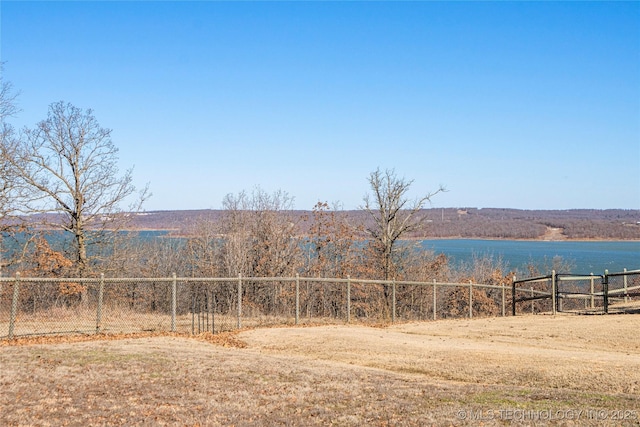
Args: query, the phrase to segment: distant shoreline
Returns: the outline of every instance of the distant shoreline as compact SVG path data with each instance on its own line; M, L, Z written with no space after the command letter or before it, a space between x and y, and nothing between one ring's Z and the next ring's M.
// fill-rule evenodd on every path
M537 238L496 237L495 237L458 236L432 236L410 237L399 240L406 241L437 240L470 240L493 241L525 241L558 242L640 242L640 238L615 239L603 238L574 238L563 236L563 238L547 239L543 237ZM118 231L135 232L164 232L168 235L161 237L174 238L182 238L195 237L197 236L182 233L180 228L149 228L127 227ZM38 231L63 231L56 228L39 228ZM303 234L295 237L309 237L307 234ZM368 240L364 237L356 240Z
M419 211L424 220L424 228L407 237L405 240L452 239L547 241L640 241L640 210L622 209L525 210L494 208L432 208ZM222 224L225 218L226 210L177 210L173 211L150 211L125 215L129 222L122 224L128 231L165 232L174 237L180 236L184 237L198 232L199 224ZM310 235L316 215L325 215L325 222L331 216L334 225L354 226L359 224L368 227L374 222L368 212L361 210L317 212L307 210L285 210L273 212L295 225L294 235L301 236ZM58 214L33 215L28 219L33 225L56 222ZM365 235L359 232L357 236L361 238Z
M617 239L595 238L571 238L567 237L560 239L528 238L515 238L493 237L472 237L450 236L427 236L423 237L415 237L400 239L404 241L441 240L471 240L494 241L529 241L533 242L537 241L544 242L624 242L640 242L640 239ZM182 233L172 234L175 231L181 231L178 229L149 228L129 228L122 231L129 231L133 232L137 231L154 232L167 232L167 235L162 237L175 238L180 238L197 237ZM302 238L309 237L308 235L301 235ZM355 240L367 240L366 238Z

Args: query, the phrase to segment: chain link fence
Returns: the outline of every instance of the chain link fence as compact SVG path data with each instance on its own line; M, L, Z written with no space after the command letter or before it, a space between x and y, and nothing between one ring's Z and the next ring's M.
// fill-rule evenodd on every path
M416 321L484 316L504 316L508 314L586 310L608 312L611 303L640 301L640 270L599 276L551 275L513 281L512 287L470 283L449 283L294 277L272 278L106 278L23 278L18 275L11 278L0 278L0 339L23 336L71 334L113 334L155 332L172 332L185 334L216 333L247 327L286 325L354 322L376 324L400 321Z
M607 312L618 312L622 308L627 312L640 313L640 270L628 271L626 270L619 273L606 274L607 302Z
M505 296L510 288L477 284L402 282L374 280L288 277L282 278L84 278L24 278L17 275L12 278L0 278L0 338L12 338L22 336L72 334L112 334L154 332L172 332L189 334L216 333L246 327L282 325L360 322L372 324L453 317L468 317L506 313ZM487 305L487 298L494 302Z
M603 276L587 275L568 275L557 275L557 302L556 306L558 312L603 312L604 300Z

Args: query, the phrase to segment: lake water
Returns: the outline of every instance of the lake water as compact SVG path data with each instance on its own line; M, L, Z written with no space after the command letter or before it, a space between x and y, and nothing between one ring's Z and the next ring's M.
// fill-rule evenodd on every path
M625 268L629 270L640 269L640 241L523 241L501 240L449 239L427 240L421 241L424 247L438 253L443 253L450 257L452 263L469 262L476 256L490 255L496 258L500 257L510 269L524 268L527 264L542 265L549 265L554 257L558 256L574 265L571 273L586 274L603 274L605 270L611 272L621 272Z
M530 264L545 267L550 266L554 257L558 256L575 267L571 272L579 274L603 274L606 269L611 273L624 271L622 269L633 270L640 269L640 241L533 241L509 240L454 239L422 240L422 246L437 253L444 253L449 257L451 264L455 266L463 262L471 262L475 256L489 255L503 260L511 270L523 269ZM167 232L150 231L141 233L141 237L147 239L163 235ZM544 273L548 272L543 268Z
M574 266L571 272L578 274L603 274L606 269L611 273L620 272L625 268L629 270L640 270L640 241L524 241L502 240L458 239L436 239L421 241L423 247L438 253L443 253L449 257L451 265L455 268L458 264L472 261L474 257L491 256L502 259L508 269L513 270L524 270L527 265L531 264L541 267L542 273L548 273L553 258L557 256ZM139 237L144 240L150 240L167 235L167 231L144 231L139 233ZM5 241L3 250L11 251L11 241Z

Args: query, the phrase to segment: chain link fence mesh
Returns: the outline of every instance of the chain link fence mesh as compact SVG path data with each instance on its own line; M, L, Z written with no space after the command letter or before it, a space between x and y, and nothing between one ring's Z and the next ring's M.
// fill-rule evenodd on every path
M599 312L603 310L604 302L602 276L598 276L590 275L586 276L570 275L558 275L557 286L557 293L558 297L557 308L559 312Z
M516 314L553 312L554 275L517 282L515 297L511 287L453 283L389 282L372 280L301 278L186 278L118 279L112 278L72 279L16 278L0 278L0 339L23 336L70 334L114 334L152 332L174 332L184 334L218 333L240 328L282 325L355 322L367 324L488 316L510 315L516 300ZM559 276L555 280L558 311L583 310L604 310L604 276ZM640 302L640 271L608 275L609 304L620 302Z
M513 314L529 314L548 313L555 312L554 306L555 300L555 288L554 281L557 285L557 280L553 275L539 277L519 280L514 283L512 294L512 308Z
M611 304L608 311L620 311L640 313L640 270L630 272L616 273L608 277L609 304Z

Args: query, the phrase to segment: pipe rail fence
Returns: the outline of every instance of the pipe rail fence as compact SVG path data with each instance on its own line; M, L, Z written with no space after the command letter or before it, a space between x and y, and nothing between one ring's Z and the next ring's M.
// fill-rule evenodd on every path
M182 277L136 278L38 278L16 276L0 278L0 339L13 339L17 337L68 334L119 334L153 332L172 332L186 334L215 333L248 327L310 323L382 323L482 316L516 315L516 308L526 314L528 302L534 312L556 312L571 308L582 298L584 306L608 312L609 300L627 300L640 296L640 270L598 276L552 275L514 281L506 286L488 284L355 279L349 278L273 277L197 278Z
M616 312L640 312L640 306L630 310L625 306L640 296L640 270L627 271L625 268L623 272L609 273L606 269L603 275L595 275L557 274L553 271L548 275L512 281L512 315L516 315L517 306L526 311L528 307L532 313L550 312L554 314L561 312L573 312L597 314L607 314L612 310Z

